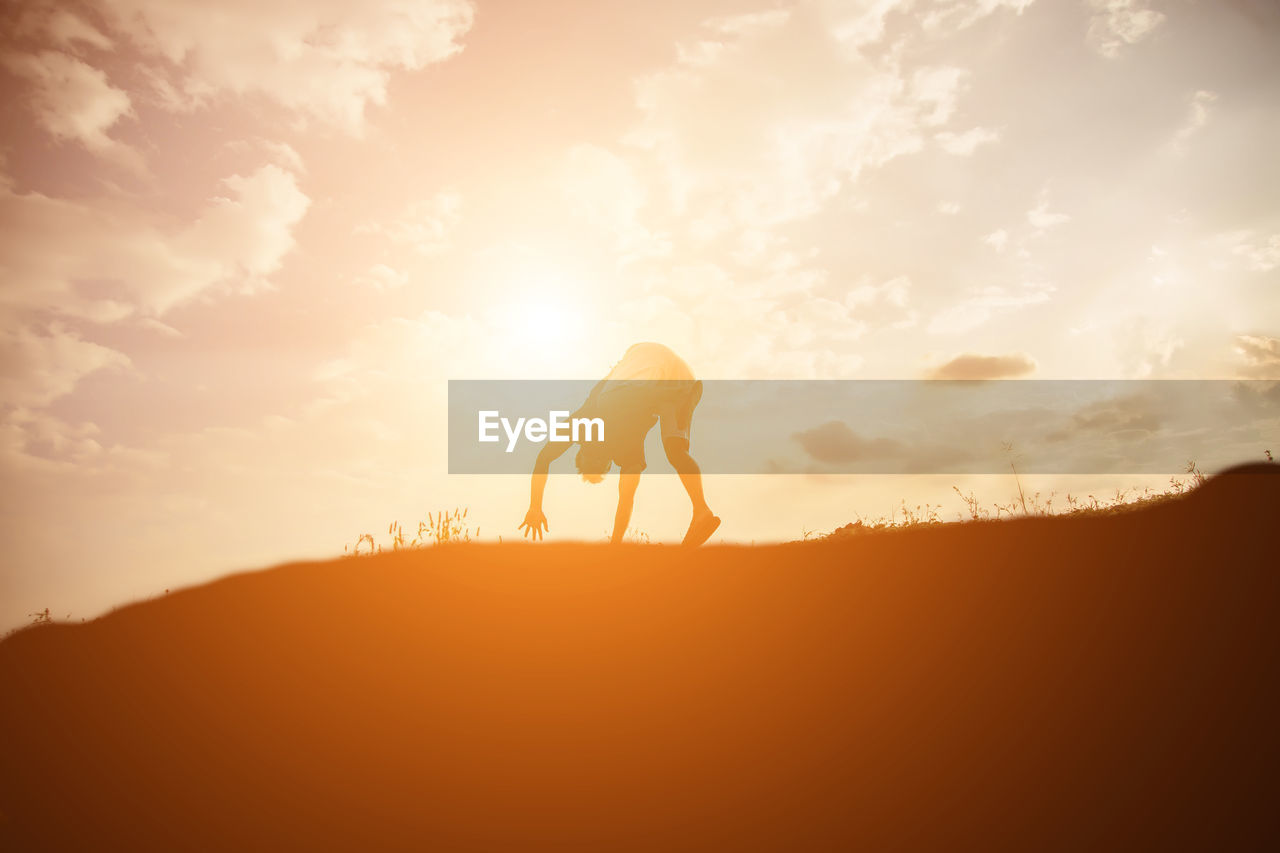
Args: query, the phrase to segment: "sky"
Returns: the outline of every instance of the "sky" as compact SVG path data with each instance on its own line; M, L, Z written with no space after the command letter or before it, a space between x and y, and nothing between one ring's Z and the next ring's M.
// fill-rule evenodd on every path
M1267 0L970 0L542 2L438 0L99 0L93 3L27 1L0 11L0 449L0 626L18 625L39 609L88 618L112 606L239 569L338 554L361 534L463 505L482 539L515 538L528 496L523 477L448 476L444 438L447 379L597 379L637 340L667 343L705 379L1280 378L1280 7ZM724 542L786 540L920 500L962 510L947 478L709 477ZM564 477L551 482L546 505L552 538L602 539L609 531L614 490ZM676 477L654 476L642 485L633 524L656 541L680 538L689 510Z

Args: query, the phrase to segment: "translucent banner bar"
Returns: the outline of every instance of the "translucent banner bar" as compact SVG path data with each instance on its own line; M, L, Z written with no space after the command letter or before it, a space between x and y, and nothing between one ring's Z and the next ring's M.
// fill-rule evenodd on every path
M449 383L448 443L450 474L528 474L546 446L562 452L551 473L577 473L578 452L618 468L670 473L663 442L688 440L691 454L706 474L1007 474L1012 461L1020 472L1052 474L1179 473L1193 459L1205 470L1263 458L1264 450L1280 451L1280 382L1272 380L1037 380L989 381L870 380L637 382L603 384L578 380L454 380Z

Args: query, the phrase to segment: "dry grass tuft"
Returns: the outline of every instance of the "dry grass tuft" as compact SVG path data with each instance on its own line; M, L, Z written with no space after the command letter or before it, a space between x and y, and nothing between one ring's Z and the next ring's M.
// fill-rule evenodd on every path
M469 508L456 508L452 511L442 510L436 513L428 513L426 520L419 522L416 533L412 539L407 539L400 521L393 521L386 530L391 541L385 546L377 542L371 533L361 534L353 546L344 546L344 554L354 556L367 555L389 551L424 548L433 545L472 541L473 536L478 538L481 530L477 527L473 532L467 519Z

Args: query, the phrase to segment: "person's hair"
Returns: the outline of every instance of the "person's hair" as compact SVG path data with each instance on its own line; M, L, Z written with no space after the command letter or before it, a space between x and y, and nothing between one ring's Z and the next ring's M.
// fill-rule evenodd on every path
M590 443L581 445L575 457L575 465L583 480L590 483L598 483L602 481L612 466L612 460L598 443Z

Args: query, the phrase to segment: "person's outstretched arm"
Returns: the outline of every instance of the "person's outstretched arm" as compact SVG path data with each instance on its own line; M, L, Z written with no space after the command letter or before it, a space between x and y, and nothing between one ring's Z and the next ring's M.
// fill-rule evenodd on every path
M640 471L623 469L619 479L619 498L611 540L612 545L621 543L628 527L633 508L634 498L640 478Z
M523 523L517 528L535 540L540 540L545 532L550 530L542 508L543 496L550 464L566 452L570 446L571 442L548 442L542 447L536 459L531 479L530 506Z

